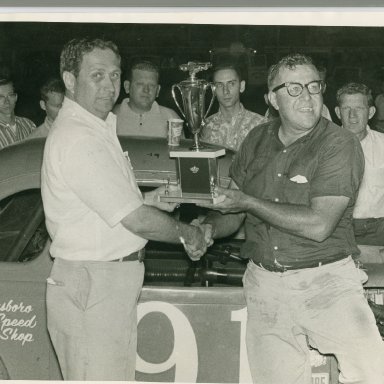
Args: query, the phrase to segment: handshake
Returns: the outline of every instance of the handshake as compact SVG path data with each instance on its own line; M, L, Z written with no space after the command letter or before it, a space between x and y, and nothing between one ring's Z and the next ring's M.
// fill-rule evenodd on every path
M195 261L200 259L206 252L207 248L213 244L212 236L213 236L212 224L204 223L197 219L195 219L190 224L190 225L182 223L176 225L180 242L182 243L191 260ZM172 212L178 205L177 203L161 202L160 203L159 196L164 194L166 187L163 185L151 191L145 192L144 197L145 204L148 205L153 206L163 211ZM177 190L177 186L171 185L167 187L169 191Z
M214 242L212 237L213 233L212 225L207 223L201 223L198 219L194 219L189 225L185 235L180 235L179 238L184 247L185 250L192 261L196 261L200 259L206 252L208 247L210 247Z

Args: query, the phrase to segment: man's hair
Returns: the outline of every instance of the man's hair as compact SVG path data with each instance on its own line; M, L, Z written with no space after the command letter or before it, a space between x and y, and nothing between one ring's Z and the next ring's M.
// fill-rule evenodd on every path
M75 38L66 43L63 48L61 53L60 60L60 74L62 75L64 71L67 71L74 74L75 78L78 76L83 58L84 55L91 52L95 49L98 48L103 50L108 49L112 50L120 60L120 56L118 48L114 42L97 38L96 39L86 38L77 39Z
M54 92L62 94L66 93L65 92L65 87L61 79L57 78L50 78L41 86L40 91L40 96L41 100L47 101L48 99L48 95L50 92Z
M132 81L133 74L133 70L142 70L156 73L157 75L158 81L159 83L160 74L160 70L158 66L154 63L148 60L137 60L133 62L132 62L126 74L126 80L131 81Z
M234 70L236 73L240 81L244 80L244 72L241 66L242 65L236 64L238 63L224 62L217 62L213 68L213 76L217 71L222 70L228 70L226 69Z
M13 87L14 85L13 79L9 77L4 77L6 78L0 78L0 86L11 84Z
M277 64L273 65L269 68L268 75L268 88L271 89L273 83L279 72L283 68L287 68L291 70L295 69L299 65L310 65L314 66L312 59L308 56L301 54L296 53L294 54L290 54L282 58Z
M365 85L366 84L360 83L351 82L344 85L337 91L336 96L337 103L340 107L342 95L348 94L346 95L361 94L367 97L368 108L374 106L374 102L371 90Z

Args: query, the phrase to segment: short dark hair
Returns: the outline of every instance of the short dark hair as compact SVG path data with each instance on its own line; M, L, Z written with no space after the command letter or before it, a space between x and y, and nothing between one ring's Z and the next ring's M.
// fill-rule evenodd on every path
M159 81L160 75L160 70L158 66L154 63L148 60L135 60L137 61L133 61L129 67L129 68L126 75L126 80L131 81L133 76L133 70L142 70L156 73Z
M271 89L273 82L277 76L281 68L295 69L299 65L311 65L316 68L313 62L311 57L304 55L305 54L293 53L295 54L290 54L282 58L277 64L273 65L269 68L268 75L268 88Z
M13 87L14 85L14 83L12 78L8 77L3 77L5 78L0 78L0 86L11 84Z
M337 91L336 96L337 103L340 107L341 101L341 97L346 94L349 95L357 94L361 94L367 97L368 106L370 107L374 106L374 101L371 90L365 84L361 83L360 83L351 82L344 85Z
M78 76L83 58L84 55L91 52L95 49L98 48L103 50L108 49L112 50L120 60L120 56L118 48L114 42L97 38L93 39L89 38L83 38L79 39L75 38L66 43L63 48L61 53L60 60L60 74L62 75L64 71L72 72L76 78Z
M236 63L226 62L220 62L216 63L213 69L213 76L217 71L222 70L229 70L227 69L233 70L235 71L240 81L244 80L244 71L240 64Z
M65 94L65 87L61 79L59 78L50 78L41 86L40 91L40 96L41 100L47 101L48 99L48 95L50 92L54 92L62 94Z

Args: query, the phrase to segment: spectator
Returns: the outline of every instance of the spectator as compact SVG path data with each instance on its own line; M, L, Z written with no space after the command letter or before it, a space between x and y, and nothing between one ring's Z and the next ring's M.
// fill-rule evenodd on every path
M159 68L154 64L148 61L138 61L133 64L128 72L127 78L124 82L124 90L130 97L123 100L121 104L115 106L113 111L117 116L117 135L136 136L161 137L166 138L168 134L168 120L172 118L180 118L176 112L169 108L159 105L156 101L160 91L159 76Z
M40 90L40 108L46 112L46 116L44 122L38 127L32 133L28 138L47 137L53 122L55 119L62 105L64 98L65 89L61 79L57 78L52 78L43 84Z
M381 93L377 95L374 101L374 104L376 108L376 114L374 120L374 127L373 127L376 131L384 133L384 81L382 81L381 84Z
M358 244L367 245L384 245L384 133L376 132L369 127L368 123L375 113L375 107L371 91L365 84L357 83L347 83L337 91L337 105L335 109L336 114L341 121L343 128L347 129L357 136L360 141L364 153L365 161L365 167L364 176L359 191L358 197L354 208L353 215L354 232Z
M30 120L23 117L15 116L15 108L17 101L17 94L14 88L13 81L9 78L0 79L0 150L5 147L20 141L29 136L36 128L35 124Z
M242 76L241 69L237 65L229 63L223 63L216 66L213 73L213 80L215 88L215 92L219 105L219 111L208 117L200 135L203 142L219 145L232 150L237 151L246 136L254 127L267 121L265 117L245 109L240 100L240 94L244 92L246 83Z

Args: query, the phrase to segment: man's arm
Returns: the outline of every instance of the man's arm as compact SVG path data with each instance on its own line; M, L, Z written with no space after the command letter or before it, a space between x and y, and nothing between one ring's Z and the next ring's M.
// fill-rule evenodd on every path
M258 217L269 224L287 232L313 240L320 242L325 240L334 230L349 202L349 198L345 196L325 196L312 198L310 206L276 203L252 197L238 190L218 188L218 193L225 195L225 201L214 205L206 206L224 213L246 212ZM216 225L213 221L213 231L215 238L217 232Z
M201 228L196 226L186 224L178 221L167 214L154 207L143 204L123 218L121 223L126 229L139 236L149 240L162 241L172 243L183 243L189 255L193 259L199 259L206 251L207 245L205 237L205 227Z
M245 218L245 213L240 213L232 214L234 213L223 214L219 212L212 211L211 210L201 223L206 224L210 224L212 228L212 238L215 239L221 238L229 236L234 233L239 229Z

